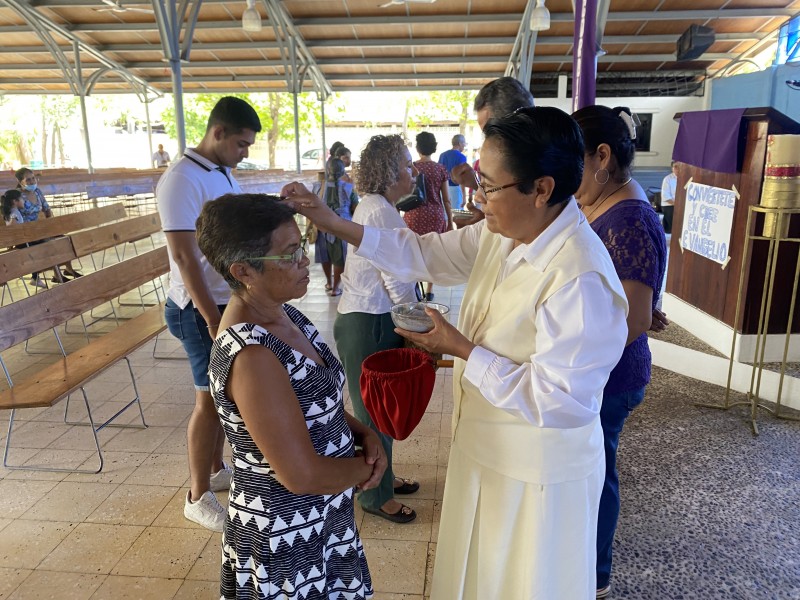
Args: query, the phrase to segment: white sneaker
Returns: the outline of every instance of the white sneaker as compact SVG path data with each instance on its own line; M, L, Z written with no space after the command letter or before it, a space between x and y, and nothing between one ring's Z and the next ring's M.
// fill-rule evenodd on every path
M40 288L46 288L47 286L45 282L40 278L31 278L31 282L35 287Z
M212 474L210 478L210 489L215 492L218 491L222 491L230 489L231 482L233 474L233 470L231 466L224 462L223 463L223 468L217 472Z
M199 524L208 529L218 532L222 532L226 516L226 512L224 508L219 502L213 492L207 491L197 502L190 502L190 492L187 492L187 496L184 508L184 514L185 518Z

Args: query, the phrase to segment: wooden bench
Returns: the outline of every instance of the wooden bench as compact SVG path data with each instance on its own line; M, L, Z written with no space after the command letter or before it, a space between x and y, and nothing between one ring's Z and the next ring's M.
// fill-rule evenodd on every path
M15 469L97 473L103 468L103 454L96 434L135 404L139 409L141 425L113 425L123 427L146 427L134 374L127 356L166 329L163 316L164 302L159 303L143 311L113 330L91 341L85 346L67 355L59 340L62 358L34 374L15 382L3 365L10 389L0 392L0 409L12 410L5 445L3 463L6 468ZM169 266L166 247L160 247L0 308L0 353L79 316L167 273ZM31 465L13 465L9 458L13 436L14 417L18 409L52 406L77 390L81 390L100 464L96 470L65 469ZM84 384L121 360L126 360L134 391L134 398L125 404L120 411L102 423L95 424ZM62 253L67 254L66 243L72 245L72 256L100 249L110 240L114 243L128 235L137 235L139 230L133 225L152 226L157 216L146 219L141 217L79 233L72 237L53 240L35 247L2 254L0 258L26 251L39 252L41 246L59 247ZM1 260L0 267L6 272L12 272L13 261Z

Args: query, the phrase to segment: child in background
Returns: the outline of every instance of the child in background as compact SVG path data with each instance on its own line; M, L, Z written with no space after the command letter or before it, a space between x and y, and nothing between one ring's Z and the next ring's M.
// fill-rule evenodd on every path
M24 220L20 211L23 207L23 201L21 192L15 188L7 191L2 195L2 214L6 225L21 224Z

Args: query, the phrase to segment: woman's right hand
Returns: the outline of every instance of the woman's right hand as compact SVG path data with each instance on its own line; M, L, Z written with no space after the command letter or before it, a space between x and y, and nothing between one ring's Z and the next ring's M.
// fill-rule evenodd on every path
M302 183L294 181L284 186L281 190L280 195L283 201L292 207L292 209L307 218L320 229L324 231L330 231L332 226L340 217L326 205L320 197L313 193L305 186Z

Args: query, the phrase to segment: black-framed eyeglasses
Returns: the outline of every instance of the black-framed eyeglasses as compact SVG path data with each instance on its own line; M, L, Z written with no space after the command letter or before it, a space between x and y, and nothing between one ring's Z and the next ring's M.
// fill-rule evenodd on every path
M304 237L300 246L292 254L278 255L274 255L258 257L252 257L246 260L264 260L271 261L288 262L292 264L299 264L307 254L307 241Z
M484 196L488 197L489 194L497 192L511 187L520 185L522 182L519 181L503 185L490 188L486 188L481 182L478 172L473 171L474 180L477 187L479 189L483 192Z

